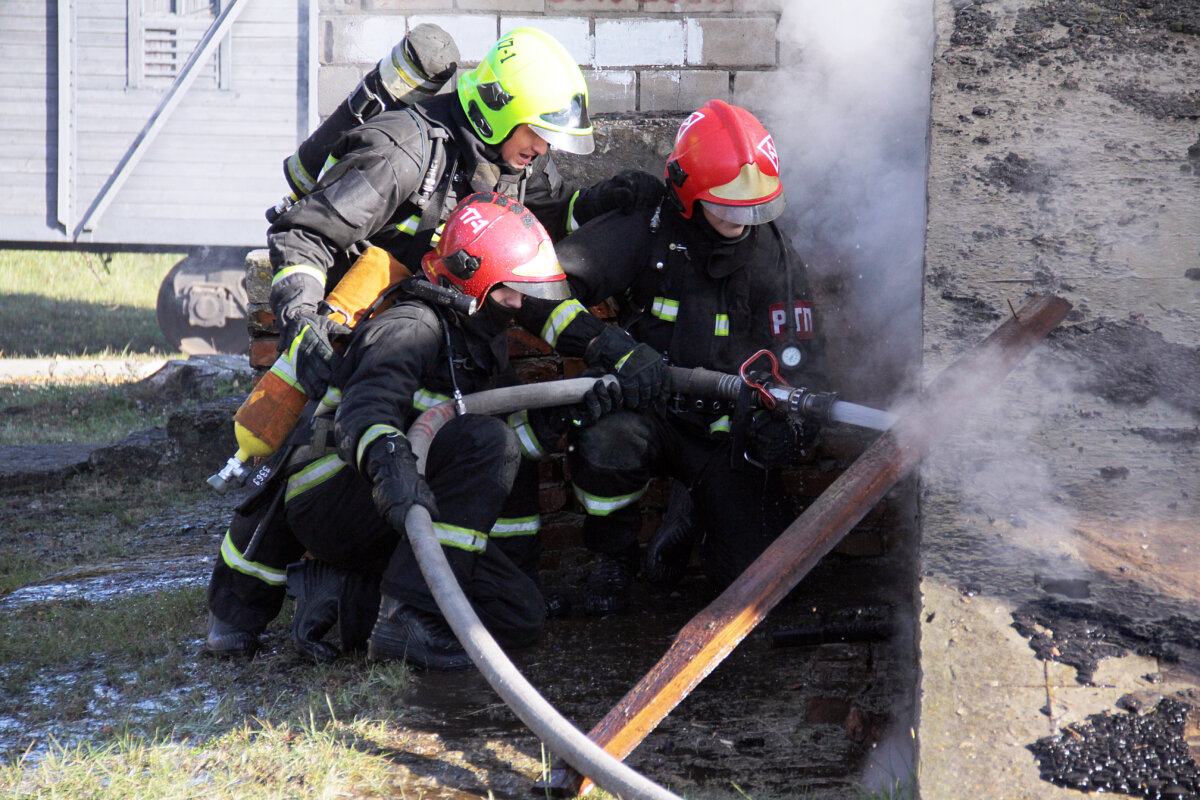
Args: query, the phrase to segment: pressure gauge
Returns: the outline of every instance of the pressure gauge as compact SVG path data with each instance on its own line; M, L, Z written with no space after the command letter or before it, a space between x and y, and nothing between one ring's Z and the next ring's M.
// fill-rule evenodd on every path
M792 368L799 366L802 360L802 353L799 347L793 346L789 346L784 348L780 354L782 364L787 367Z

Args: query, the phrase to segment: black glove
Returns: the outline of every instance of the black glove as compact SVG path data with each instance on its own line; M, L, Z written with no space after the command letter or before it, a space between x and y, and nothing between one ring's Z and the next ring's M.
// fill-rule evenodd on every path
M566 414L571 424L578 427L585 427L593 425L612 411L622 406L623 396L620 381L598 379L582 397L578 403L567 408ZM593 377L597 370L590 368L582 373L579 377Z
M289 348L292 352L296 378L309 398L318 399L324 395L332 374L340 359L332 345L332 338L350 335L351 329L324 316L308 312L298 312L291 317L285 328Z
M614 325L608 325L586 348L584 359L591 366L600 366L614 373L618 378L625 406L629 408L640 408L650 404L661 394L666 378L666 365L661 354L647 345L637 342L629 333Z
M760 413L749 421L746 443L747 454L755 462L767 468L775 468L797 463L806 457L804 426L795 424L790 420L781 418L765 413Z
M405 516L415 503L426 508L434 521L439 517L435 498L428 485L418 472L416 460L406 440L399 433L392 433L381 437L370 444L365 454L365 471L372 484L372 499L379 512L397 532L404 530Z
M662 180L646 172L634 170L626 170L608 179L581 190L573 206L574 218L580 225L609 211L620 209L626 214L636 209L654 207L664 195L664 185Z
M557 452L561 450L563 438L571 427L585 427L595 424L601 418L622 406L622 393L619 380L597 380L576 405L558 406L530 410L527 415L530 428L539 445L547 452ZM588 368L579 377L593 377L600 371L594 368Z

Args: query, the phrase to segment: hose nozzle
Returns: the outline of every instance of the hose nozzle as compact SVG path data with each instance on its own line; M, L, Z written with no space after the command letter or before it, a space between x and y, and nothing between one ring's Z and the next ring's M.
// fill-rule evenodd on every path
M822 423L828 422L831 418L833 408L838 399L838 394L833 392L815 392L802 387L797 387L788 391L786 403L790 413L801 417L813 419Z

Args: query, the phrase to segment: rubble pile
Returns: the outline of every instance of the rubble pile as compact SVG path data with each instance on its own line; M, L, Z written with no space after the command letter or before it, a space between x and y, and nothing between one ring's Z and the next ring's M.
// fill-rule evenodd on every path
M1155 800L1173 800L1200 797L1200 769L1191 756L1184 736L1190 713L1197 713L1188 704L1165 698L1148 714L1129 713L1112 714L1107 712L1090 716L1085 724L1070 725L1055 735L1041 739L1028 747L1038 760L1041 778L1059 786L1087 792L1113 792Z

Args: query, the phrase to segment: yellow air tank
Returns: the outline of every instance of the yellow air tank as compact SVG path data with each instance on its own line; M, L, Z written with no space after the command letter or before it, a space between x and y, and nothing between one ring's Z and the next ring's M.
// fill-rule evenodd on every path
M294 365L288 352L282 352L234 415L234 431L238 449L221 470L206 481L218 493L225 494L231 486L239 486L247 479L249 459L271 456L281 446L300 415L308 399L296 378ZM410 276L410 270L384 250L371 246L359 257L323 302L328 308L327 315L336 322L353 327L364 318L372 305L388 287ZM331 386L322 399L322 407L316 413L324 413L336 407L338 391Z

